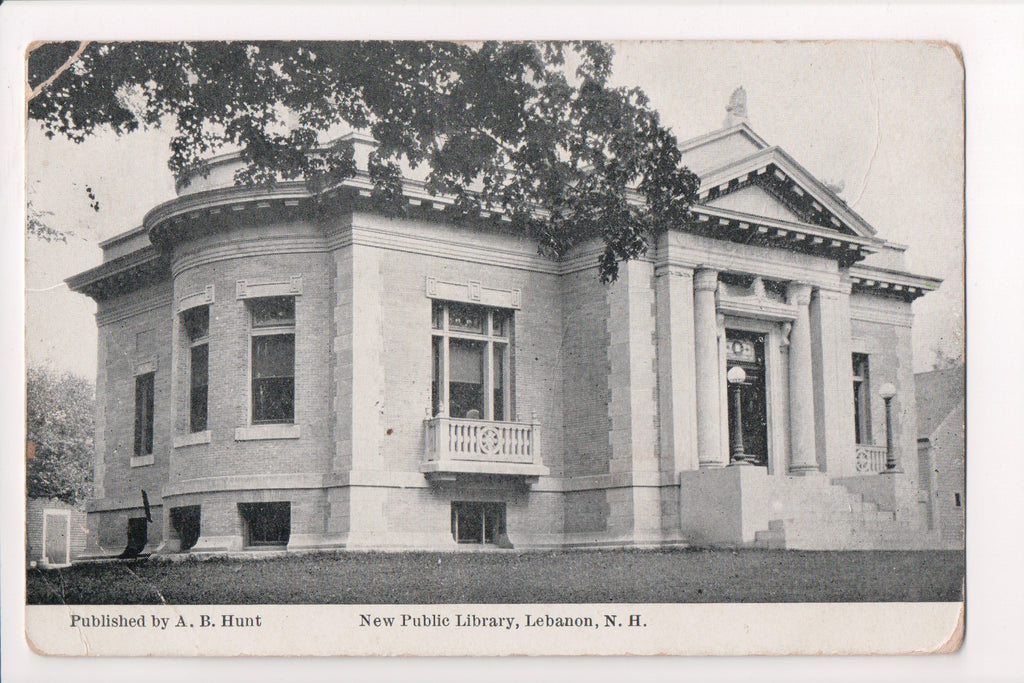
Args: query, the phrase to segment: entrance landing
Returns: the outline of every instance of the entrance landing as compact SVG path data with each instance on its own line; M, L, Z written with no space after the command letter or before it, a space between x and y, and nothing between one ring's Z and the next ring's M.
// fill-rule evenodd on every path
M765 467L733 466L718 469L683 472L680 477L681 523L683 532L689 542L695 545L817 550L927 549L941 547L937 534L928 528L926 512L912 495L885 495L886 489L906 494L895 475L871 475L886 478L870 482L872 486L849 487L834 483L825 476L768 475Z

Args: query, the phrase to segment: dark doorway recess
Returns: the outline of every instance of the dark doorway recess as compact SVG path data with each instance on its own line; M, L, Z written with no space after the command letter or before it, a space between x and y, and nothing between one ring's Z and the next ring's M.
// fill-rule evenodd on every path
M727 368L738 366L744 370L746 378L740 386L743 445L750 463L767 467L768 459L765 361L765 334L747 331L726 329L726 352ZM731 399L728 403L729 427L732 431L735 418L735 405Z

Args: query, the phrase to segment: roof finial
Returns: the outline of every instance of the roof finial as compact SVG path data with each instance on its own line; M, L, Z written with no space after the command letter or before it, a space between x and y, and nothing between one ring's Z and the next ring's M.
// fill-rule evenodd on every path
M845 183L843 178L833 180L827 179L823 180L823 184L832 192L838 196L845 190Z
M742 123L748 123L746 93L744 88L741 86L733 91L726 109L727 113L724 123L724 128L729 128Z

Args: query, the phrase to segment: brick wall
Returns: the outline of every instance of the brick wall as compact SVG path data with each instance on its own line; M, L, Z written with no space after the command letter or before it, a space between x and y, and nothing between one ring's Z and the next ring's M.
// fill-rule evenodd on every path
M916 411L912 341L910 322L910 304L898 300L855 293L850 296L851 308L855 310L851 322L852 352L869 354L869 377L871 433L874 444L884 446L886 431L884 402L877 392L884 383L891 382L898 390L891 403L893 438L899 453L902 467L914 481L919 481L918 474ZM899 325L889 321L898 317L903 318ZM868 315L876 320L867 320Z
M522 308L514 313L514 342L512 352L514 418L527 422L535 412L541 426L543 463L554 471L562 469L562 397L560 343L561 302L555 277L500 267L485 267L469 263L401 252L389 251L382 258L383 333L385 384L387 391L381 425L380 448L386 455L385 468L391 471L418 471L423 452L423 421L431 405L431 300L425 294L425 277L429 275L451 282L481 281L485 287L522 290Z
M141 489L145 489L152 502L158 502L160 488L167 478L171 447L170 406L173 399L171 392L171 348L167 341L171 335L171 284L167 282L152 285L99 303L97 308L99 363L101 368L97 379L97 452L103 460L100 482L103 496L109 499L128 499L135 505L141 505ZM130 467L130 459L134 454L136 374L149 362L155 365L154 391L153 465Z
M258 239L249 239L245 231L204 238L202 251L193 245L176 256L175 267L198 251L208 253L226 252L218 260L189 266L174 275L175 301L214 285L215 301L210 305L208 417L209 443L176 448L168 481L175 482L210 477L283 473L323 473L329 469L333 423L329 397L331 380L330 349L332 307L326 243L314 226L299 223L284 235L269 234ZM302 292L295 297L295 424L301 428L299 439L235 441L236 429L250 425L251 400L250 379L250 307L246 300L236 299L236 281L261 282L302 277ZM180 315L174 314L175 348L174 434L181 436L188 434L188 398L189 362L188 345Z
M581 476L609 473L610 451L609 433L612 421L609 416L610 388L610 362L607 351L608 343L609 300L594 267L564 276L562 285L564 314L562 329L563 339L565 415L565 440L571 447L566 449L564 466L558 474L565 476Z

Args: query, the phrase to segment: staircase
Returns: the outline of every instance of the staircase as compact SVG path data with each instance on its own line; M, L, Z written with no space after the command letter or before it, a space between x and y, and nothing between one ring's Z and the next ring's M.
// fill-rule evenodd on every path
M756 532L753 547L772 549L838 550L923 549L935 546L932 534L927 528L898 519L895 512L879 509L875 503L865 501L863 495L853 493L839 485L833 484L824 477L773 477L768 528Z

